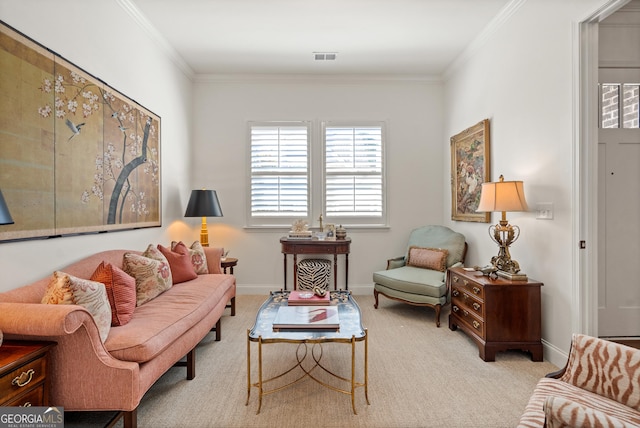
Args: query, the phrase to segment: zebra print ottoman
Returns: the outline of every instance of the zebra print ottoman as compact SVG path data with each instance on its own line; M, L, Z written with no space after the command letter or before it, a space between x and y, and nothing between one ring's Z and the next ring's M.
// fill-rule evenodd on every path
M300 290L308 290L313 291L316 286L328 291L329 281L332 265L331 260L321 259L303 259L297 263L297 288Z

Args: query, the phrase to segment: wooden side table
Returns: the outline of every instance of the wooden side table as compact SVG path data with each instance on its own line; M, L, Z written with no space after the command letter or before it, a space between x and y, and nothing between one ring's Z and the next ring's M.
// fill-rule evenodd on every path
M230 270L230 274L234 275L234 268L237 264L239 259L235 258L231 258L227 257L226 259L221 261L221 266L223 269L223 273L227 274L227 268L231 269Z
M543 349L541 341L541 289L542 283L531 279L523 281L513 281L501 278L487 277L476 271L466 271L461 268L453 268L448 271L448 285L451 292L451 313L449 317L449 328L454 332L458 327L475 341L479 349L479 356L485 361L495 361L496 352L512 349L519 349L531 352L532 361L543 361Z
M293 289L297 290L297 258L298 254L333 254L334 285L334 289L337 290L337 256L340 254L344 255L345 261L345 289L348 290L348 278L349 260L348 258L350 251L351 238L331 240L303 239L291 239L284 237L280 239L281 247L281 251L284 256L284 289L287 290L287 254L293 254L294 273L293 284Z
M48 342L4 341L0 347L0 406L49 406L49 398L50 380L48 374L48 352L56 343Z

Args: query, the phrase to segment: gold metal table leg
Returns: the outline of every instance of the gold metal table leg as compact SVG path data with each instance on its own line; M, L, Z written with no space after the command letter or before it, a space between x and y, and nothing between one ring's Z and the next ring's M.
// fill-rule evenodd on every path
M247 394L246 407L249 403L251 388L251 369L250 348L250 344L249 335L250 331L251 330L247 329Z

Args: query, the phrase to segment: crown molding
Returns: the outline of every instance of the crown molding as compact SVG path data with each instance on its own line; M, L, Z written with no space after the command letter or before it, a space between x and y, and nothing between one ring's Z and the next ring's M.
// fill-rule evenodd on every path
M445 81L451 77L451 74L469 60L498 30L503 24L509 20L512 16L527 0L510 0L500 11L487 25L479 34L447 68L442 75L442 80Z
M240 73L236 74L196 74L193 80L197 83L279 83L277 84L290 83L294 84L301 83L333 83L340 84L389 83L423 82L429 84L439 84L443 82L440 76L430 75L378 74L270 74L244 74Z
M161 49L167 56L189 79L193 81L195 76L195 72L184 60L180 55L166 39L151 23L135 4L130 0L116 0L116 2L124 11L128 13L135 22Z

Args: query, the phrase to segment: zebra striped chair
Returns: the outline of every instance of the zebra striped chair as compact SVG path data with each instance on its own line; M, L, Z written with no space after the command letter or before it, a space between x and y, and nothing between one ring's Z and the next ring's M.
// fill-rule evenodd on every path
M518 428L552 427L640 427L640 350L602 339L574 333L567 365L562 370L549 374L539 381L520 420Z

